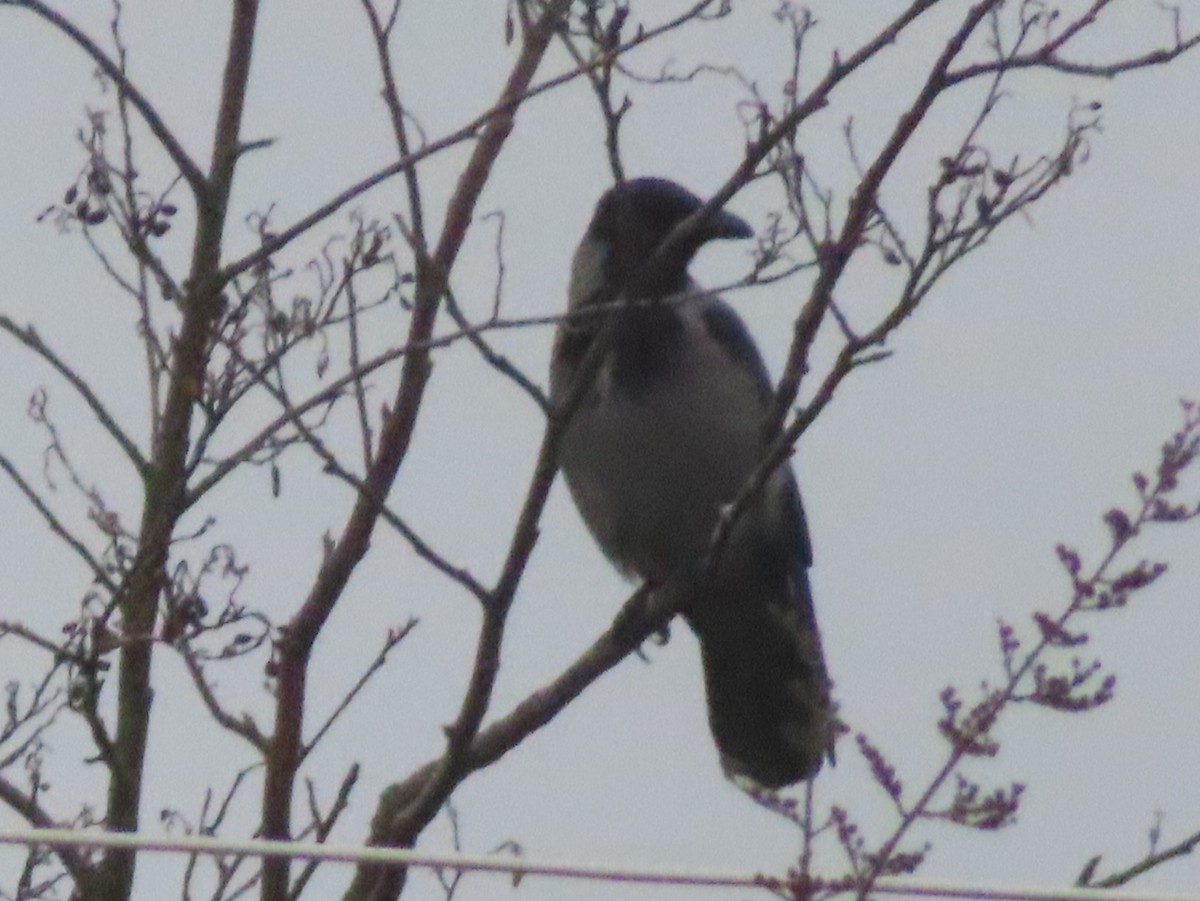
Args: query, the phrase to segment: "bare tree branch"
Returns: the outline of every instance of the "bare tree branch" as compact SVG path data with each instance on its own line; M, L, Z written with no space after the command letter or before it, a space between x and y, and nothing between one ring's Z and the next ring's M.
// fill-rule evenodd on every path
M124 633L133 640L122 644L118 688L118 716L114 744L114 765L107 805L107 827L116 830L133 830L138 825L152 693L151 686L152 637L174 525L183 511L186 459L194 405L211 345L212 328L221 309L219 267L224 226L234 170L241 151L238 141L258 10L257 0L235 0L212 156L212 168L204 190L197 195L197 230L187 296L182 299L184 318L175 347L166 406L152 452L153 477L148 478L139 548L120 599ZM97 901L120 901L128 896L133 877L135 858L129 851L108 851L98 874Z
M1200 845L1200 831L1162 850L1149 853L1141 860L1125 869L1094 880L1094 871L1100 860L1099 856L1093 858L1078 879L1075 885L1091 888L1115 888L1126 885L1136 878L1169 861L1192 854Z
M148 471L148 464L136 445L121 428L105 406L95 394L86 380L57 355L41 338L32 326L20 327L6 315L0 314L0 328L7 332L43 359L71 385L84 401L100 423L131 461L141 476L145 477Z
M0 466L43 519L54 534L64 541L87 565L96 581L110 588L116 587L107 569L91 552L62 522L46 504L38 493L23 477L9 458L0 453Z
M263 834L268 837L287 836L292 787L300 752L301 718L305 688L305 672L312 645L366 550L380 511L375 499L385 497L406 454L430 370L428 352L414 351L404 357L400 384L394 406L384 422L374 466L365 479L370 491L361 494L340 539L325 559L309 597L287 629L280 650L277 718L265 789ZM529 31L495 108L504 111L488 121L460 178L449 207L439 243L431 258L417 260L417 292L408 337L409 346L429 340L438 308L482 188L512 128L515 110L524 99L554 29L570 0L552 0ZM264 866L264 891L270 885L281 894L287 879L287 862L271 861ZM441 802L435 796L446 788L434 788L422 805L422 813L432 803L431 817ZM461 719L469 720L477 714L477 694Z
M118 84L187 181L198 201L208 193L209 185L203 174L162 119L154 106L111 58L93 41L65 17L40 0L0 0L0 5L27 9L51 25L79 46L114 83Z
M34 798L22 791L9 781L0 775L0 799L12 809L20 814L32 826L40 828L57 828L62 825L39 806ZM93 883L95 869L86 852L67 846L57 846L52 849L71 876L80 891L85 893Z

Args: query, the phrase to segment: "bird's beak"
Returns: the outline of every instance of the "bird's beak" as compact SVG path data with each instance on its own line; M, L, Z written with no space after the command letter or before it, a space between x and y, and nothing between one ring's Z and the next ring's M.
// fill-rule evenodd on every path
M713 239L743 239L752 237L755 233L752 227L742 218L728 211L721 210L713 218L709 231L709 237Z

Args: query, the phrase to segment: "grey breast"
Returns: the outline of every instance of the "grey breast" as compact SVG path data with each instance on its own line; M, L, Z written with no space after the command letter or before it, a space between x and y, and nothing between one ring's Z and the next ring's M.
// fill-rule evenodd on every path
M731 369L721 347L704 334L703 308L720 301L707 296L686 301L678 307L683 328L692 331L679 342L680 356L673 361L669 377L656 378L634 394L617 388L610 358L601 369L590 392L571 420L562 447L561 462L570 490L591 532L609 557L626 572L657 582L693 575L706 553L721 508L735 497L761 459L764 448L762 429L764 410L761 389L748 374Z

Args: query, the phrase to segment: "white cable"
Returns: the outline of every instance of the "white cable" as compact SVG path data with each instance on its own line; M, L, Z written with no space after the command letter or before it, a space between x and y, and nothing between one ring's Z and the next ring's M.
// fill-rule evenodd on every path
M30 829L25 831L0 832L0 844L13 844L127 849L144 851L242 855L268 857L292 857L354 863L387 864L555 877L701 886L754 887L763 885L764 877L734 874L702 873L665 870L637 870L601 865L534 861L512 856L487 855L481 856L379 847L341 847L315 843L263 840L234 840L189 836L148 836L136 833L84 832L61 829Z
M750 888L781 884L770 876L657 869L632 869L606 865L537 861L511 856L487 855L481 856L374 847L340 847L308 842L257 840L232 840L192 836L149 836L137 833L86 832L66 829L31 829L0 832L0 844L113 848L139 851L300 858L339 862L389 864L469 871L500 872L513 875L602 880L627 883ZM1179 894L1088 888L1026 888L937 883L895 878L880 880L871 890L876 893L989 901L1200 901L1200 893Z
M1200 901L1200 893L1178 894L1163 892L1133 892L1116 889L1082 888L1003 887L959 884L942 884L906 879L881 879L872 889L872 893L908 895L927 897L971 899L975 901Z

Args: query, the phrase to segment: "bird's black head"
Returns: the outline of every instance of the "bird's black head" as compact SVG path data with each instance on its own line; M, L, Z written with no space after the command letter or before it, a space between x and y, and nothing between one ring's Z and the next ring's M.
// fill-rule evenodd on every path
M587 238L606 248L606 276L608 280L623 279L627 293L644 298L660 297L683 290L687 283L686 268L699 248L707 241L720 238L748 238L754 232L742 218L722 210L711 215L666 257L658 259L651 269L646 268L658 249L677 226L703 206L703 201L678 184L660 178L638 178L612 187L600 199L587 232Z

